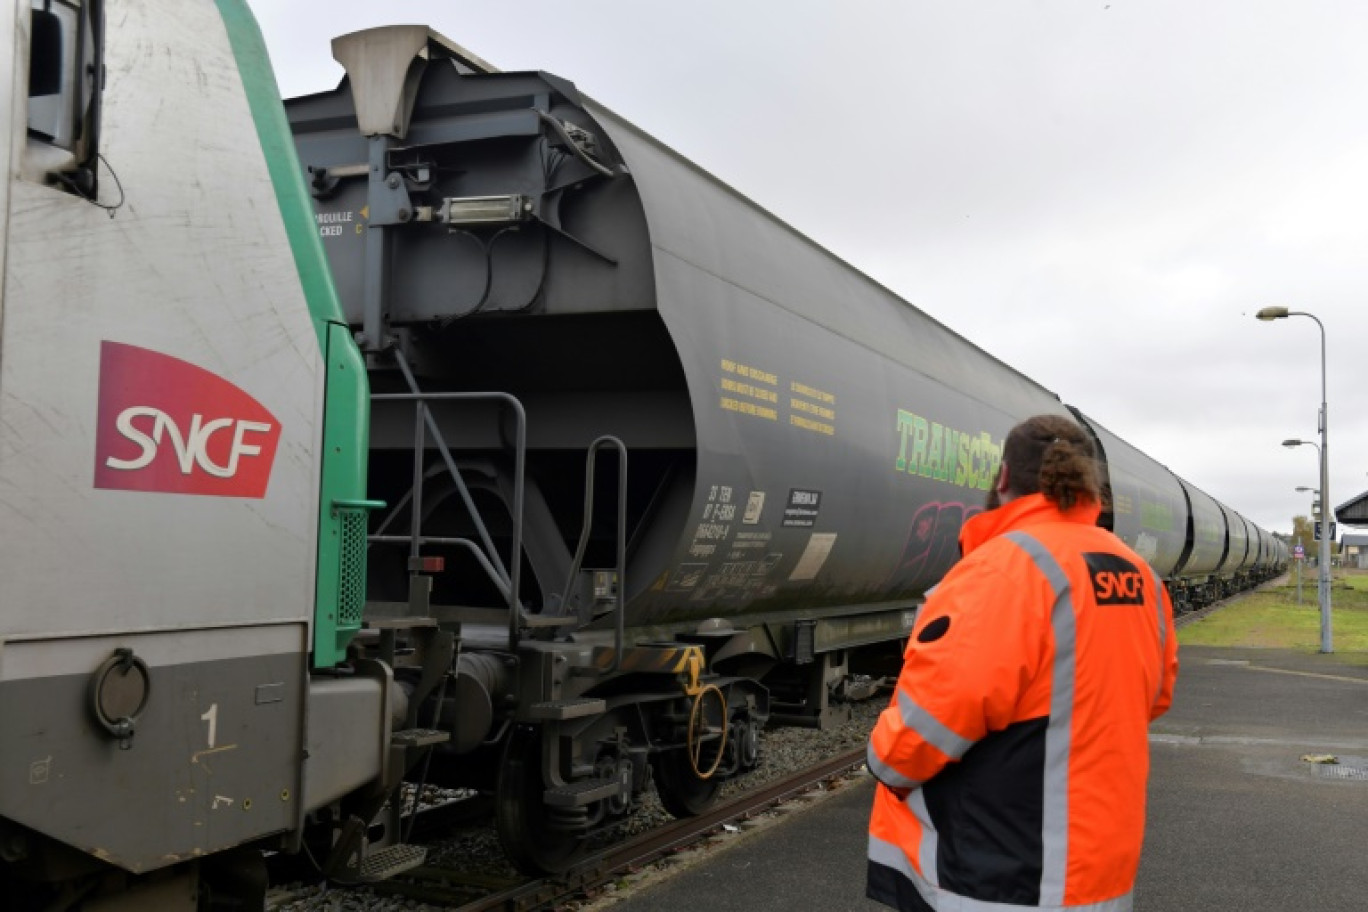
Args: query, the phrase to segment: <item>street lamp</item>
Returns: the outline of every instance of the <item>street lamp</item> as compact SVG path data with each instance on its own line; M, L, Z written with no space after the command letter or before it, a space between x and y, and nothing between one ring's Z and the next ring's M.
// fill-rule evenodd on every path
M1295 562L1296 566L1297 592L1297 603L1300 607L1302 603L1302 557L1298 556ZM1294 491L1301 493L1309 492L1319 498L1320 490L1306 486L1297 486ZM1313 501L1312 517L1314 522L1315 507L1319 505L1319 501ZM1301 539L1299 535L1296 542L1297 549L1301 552ZM1318 584L1318 605L1320 588ZM1313 536L1316 528L1313 524Z
M1322 496L1322 538L1328 541L1328 520L1330 499L1328 485L1328 416L1326 384L1326 337L1323 323L1311 313L1292 311L1285 307L1264 307L1256 313L1256 318L1262 321L1271 321L1292 316L1305 316L1315 321L1321 333L1321 355L1322 397L1319 416L1319 427L1321 443L1318 448L1320 465L1320 489ZM1321 653L1333 653L1331 618L1330 579L1328 560L1322 559L1319 563L1321 585L1320 600L1321 622ZM1301 445L1299 440L1295 444L1286 441L1284 445Z
M1329 586L1330 582L1329 563L1331 559L1331 548L1329 540L1329 523L1324 506L1324 497L1313 503L1313 532L1318 545L1318 599L1321 617L1321 653L1333 653ZM1323 448L1312 441L1297 439L1283 440L1282 445L1289 448L1306 445L1315 447L1318 452L1318 461L1321 468L1323 482L1327 473ZM1319 497L1321 490L1309 488L1298 488L1298 490L1312 491ZM1319 521L1315 516L1315 509L1318 505L1321 509Z
M1284 447L1291 448L1299 446L1311 446L1317 449L1318 455L1318 465L1320 461L1321 446L1312 440L1292 439L1287 439L1281 442ZM1298 486L1295 490L1299 492L1309 492L1319 499L1321 493L1320 489L1314 488L1307 486ZM1320 504L1321 500L1314 500L1313 506Z

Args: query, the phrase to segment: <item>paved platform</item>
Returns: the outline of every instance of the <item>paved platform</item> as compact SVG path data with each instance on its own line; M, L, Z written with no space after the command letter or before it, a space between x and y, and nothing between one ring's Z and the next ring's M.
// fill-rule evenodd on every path
M1174 709L1152 726L1152 765L1146 845L1136 889L1136 912L1203 912L1207 910L1353 912L1368 909L1368 668L1342 656L1308 655L1279 650L1240 650L1187 646L1181 651L1179 684ZM621 912L802 912L806 910L873 910L886 908L864 898L866 826L874 780L863 777L768 826L726 837L679 873L632 890L627 898L593 904ZM1304 755L1335 755L1339 764L1312 764Z

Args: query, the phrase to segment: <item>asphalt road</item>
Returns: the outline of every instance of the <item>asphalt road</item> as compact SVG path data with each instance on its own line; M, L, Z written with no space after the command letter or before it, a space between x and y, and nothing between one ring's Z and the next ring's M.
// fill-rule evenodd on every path
M1183 650L1175 707L1152 727L1152 765L1146 847L1136 887L1136 912L1203 912L1207 910L1357 912L1368 909L1368 668L1345 664L1342 656L1307 655L1278 650L1236 650L1192 646ZM642 878L621 895L595 903L591 908L633 912L802 912L806 910L871 910L884 908L864 898L865 830L874 782L864 778L753 833L723 837L717 846L676 864L682 871ZM1313 764L1302 757L1334 755L1337 764Z

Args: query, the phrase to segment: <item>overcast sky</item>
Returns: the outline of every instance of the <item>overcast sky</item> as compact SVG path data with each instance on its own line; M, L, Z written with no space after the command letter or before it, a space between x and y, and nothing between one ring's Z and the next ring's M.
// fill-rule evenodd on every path
M334 35L388 23L425 23L503 70L540 69L560 75L942 322L1033 378L1201 488L1270 530L1285 531L1310 502L1295 486L1319 486L1316 450L1280 447L1284 438L1316 439L1321 384L1319 330L1304 316L1263 324L1252 315L1274 303L1319 316L1328 335L1332 506L1368 489L1368 4L1353 0L694 0L669 3L648 0L252 0L285 96L331 89L343 75L328 46Z

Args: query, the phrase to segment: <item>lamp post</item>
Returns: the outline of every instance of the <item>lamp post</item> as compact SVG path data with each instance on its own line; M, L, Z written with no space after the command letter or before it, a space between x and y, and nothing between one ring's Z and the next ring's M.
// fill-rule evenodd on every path
M1305 316L1315 321L1320 330L1321 338L1321 352L1322 396L1319 417L1319 426L1321 442L1318 448L1320 461L1320 488L1322 499L1322 551L1329 536L1328 516L1330 499L1328 485L1328 416L1326 386L1326 339L1324 325L1316 316L1306 312L1290 311L1287 307L1264 307L1256 313L1256 318L1262 321L1271 321L1292 316ZM1333 653L1331 622L1330 580L1328 553L1324 553L1319 563L1321 585L1320 600L1321 622L1321 653Z
M1318 578L1317 582L1318 604L1322 611L1322 652L1326 652L1325 641L1328 613L1326 596L1328 573L1323 574L1321 567L1328 567L1328 557L1327 540L1328 526L1324 525L1323 504L1318 500L1312 501L1313 538L1317 543ZM1321 447L1313 441L1305 441L1298 439L1287 439L1282 442L1283 446L1290 448L1303 445L1309 445L1317 448L1319 464ZM1312 492L1317 496L1321 495L1319 490L1300 485L1296 490L1303 492ZM1317 508L1322 508L1321 516L1317 519ZM1300 605L1300 592L1298 602Z
M1296 559L1297 577L1297 603L1299 607L1302 603L1302 559ZM1298 492L1310 492L1318 498L1320 494L1319 490L1306 486L1299 486L1294 489ZM1299 549L1301 546L1301 540L1299 536L1296 543ZM1313 508L1312 513L1313 523L1315 516L1315 511ZM1318 605L1319 603L1319 585L1318 587ZM1315 528L1313 525L1313 535Z
M1317 522L1314 528L1318 545L1318 599L1321 617L1321 653L1333 653L1331 622L1330 577L1329 569L1331 558L1329 536L1329 522L1326 516L1325 499L1322 495L1320 502L1320 519L1316 520L1313 512L1313 522ZM1324 490L1324 482L1327 472L1323 447L1312 441L1296 439L1283 440L1282 445L1290 448L1306 445L1315 447L1318 452L1318 460L1321 469L1323 486L1319 494Z

